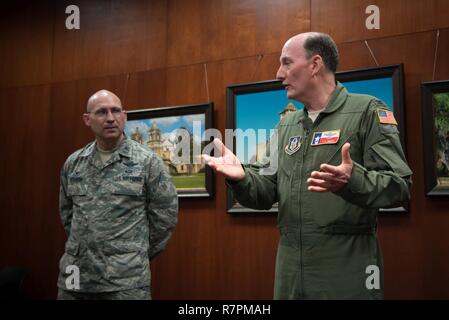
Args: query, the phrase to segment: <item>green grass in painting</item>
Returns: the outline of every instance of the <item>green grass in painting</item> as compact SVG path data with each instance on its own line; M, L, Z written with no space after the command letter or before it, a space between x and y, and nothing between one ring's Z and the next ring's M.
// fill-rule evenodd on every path
M203 173L197 173L199 174L195 174L188 176L174 176L172 177L174 185L175 185L177 189L190 188L205 188L205 174Z

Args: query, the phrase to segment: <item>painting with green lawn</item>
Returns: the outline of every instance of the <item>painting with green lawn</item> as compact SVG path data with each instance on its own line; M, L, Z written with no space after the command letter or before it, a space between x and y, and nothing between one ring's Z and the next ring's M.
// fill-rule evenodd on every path
M162 160L171 176L180 197L212 197L212 172L205 165L201 158L201 152L209 142L202 140L206 129L211 127L213 104L209 104L172 107L128 111L128 120L125 126L125 134L129 137L155 152Z

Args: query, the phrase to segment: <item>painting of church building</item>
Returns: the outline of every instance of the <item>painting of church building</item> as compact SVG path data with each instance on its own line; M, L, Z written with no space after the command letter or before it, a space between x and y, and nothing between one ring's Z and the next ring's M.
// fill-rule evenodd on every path
M204 130L204 122L192 116L182 116L178 117L172 117L152 119L136 120L128 121L125 126L125 133L133 140L147 147L157 154L163 161L167 169L170 174L177 189L194 190L205 189L205 165L202 161L201 154L194 154L193 150L199 150L201 153L201 139L193 134L192 120L197 119L198 123L202 123L202 130ZM190 153L180 161L181 151L186 152L180 148L181 139L180 130L183 130L185 139L186 137L191 146L186 150Z

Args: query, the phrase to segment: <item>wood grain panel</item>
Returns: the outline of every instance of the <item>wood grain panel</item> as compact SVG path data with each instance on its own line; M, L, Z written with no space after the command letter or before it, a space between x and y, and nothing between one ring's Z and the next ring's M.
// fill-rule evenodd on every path
M274 272L274 265L277 240L276 216L233 216L226 214L225 186L223 177L216 176L216 199L197 201L190 199L180 199L179 223L166 250L152 263L153 277L153 296L158 299L272 299ZM210 99L215 103L215 126L223 133L225 125L225 88L227 84L252 81L257 70L266 68L262 63L258 64L258 58L254 57L206 64ZM204 65L196 65L188 67L173 67L167 71L167 105L175 105L182 101L186 103L196 103L206 96L204 87L205 81ZM179 79L183 79L184 85L180 85ZM167 286L168 281L174 285Z
M51 68L53 33L53 9L51 5L48 1L26 1L20 5L6 5L2 12L2 18L0 22L0 66L0 87L9 87L47 83L51 80Z
M443 231L449 227L449 216L441 213L448 213L444 206L434 204L434 200L425 197L423 187L424 175L422 161L421 101L420 88L421 81L431 79L433 70L433 60L435 49L436 32L432 31L383 39L369 40L373 52L380 64L404 63L405 77L405 101L407 137L407 147L409 163L414 173L413 177L414 185L412 189L410 214L400 217L393 217L383 214L380 219L380 238L383 245L385 264L385 285L387 298L415 298L420 297L433 298L437 297L431 292L445 292L446 296L449 292L441 282L432 279L446 277L440 268L434 265L431 261L437 261L448 267L449 259L449 253L446 248L441 242L441 238L446 236ZM441 76L444 72L449 77L448 70L441 70Z
M438 42L437 54L435 68L435 78L429 79L430 80L445 80L449 79L449 59L447 59L447 54L449 51L449 29L441 29L440 32ZM434 35L437 37L437 34Z
M162 107L166 105L166 69L155 69L155 70L143 72L135 73L128 75L128 83L126 87L126 92L124 95L122 102L126 110L143 109L157 107Z
M338 44L339 55L340 59L338 69L338 71L345 71L376 66L376 64L370 53L368 48L364 42L360 41L359 42L343 43Z
M162 0L152 1L121 1L117 0L101 1L89 1L85 0L79 2L80 16L80 30L68 30L65 26L66 15L65 9L71 2L65 1L56 4L54 50L52 81L59 81L118 74L157 68L165 66L166 48L166 1Z
M180 0L169 1L168 52L168 65L172 66L200 62L207 62L254 55L260 53L279 52L283 44L289 37L297 33L310 30L310 18L309 1L282 0L274 2L267 0L219 0L215 1L199 0L184 1Z
M34 284L30 287L26 285L26 294L32 296L44 295L54 287L55 282L50 283L54 275L55 266L53 258L56 251L54 236L57 231L57 193L53 193L51 181L52 176L52 168L48 161L52 147L48 141L50 131L50 85L19 88L2 89L0 101L2 107L7 106L10 111L8 117L2 117L0 143L2 150L2 162L0 200L2 204L2 213L0 217L1 233L1 246L0 265L14 265L28 268L30 272L27 279L27 284Z
M379 0L374 2L370 0L345 0L339 1L311 0L311 30L329 33L337 42L345 42L376 38L431 30L433 29L449 27L449 23L445 16L449 9L449 2L442 0L431 0L427 1L417 0ZM380 10L380 29L376 30L368 30L365 25L365 21L368 16L365 12L367 6L376 4Z

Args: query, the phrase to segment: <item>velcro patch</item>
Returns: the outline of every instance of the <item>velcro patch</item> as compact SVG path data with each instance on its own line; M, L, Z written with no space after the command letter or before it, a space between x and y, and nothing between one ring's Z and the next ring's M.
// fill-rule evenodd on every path
M393 112L390 111L385 109L377 109L377 113L379 121L379 122L383 124L387 124L398 125L398 124L394 116Z
M340 130L331 130L333 131L315 132L312 139L311 145L314 146L329 144L336 144L339 140L340 134Z

